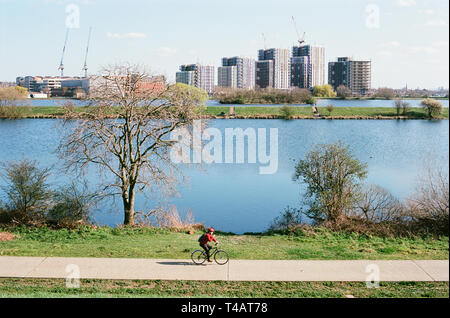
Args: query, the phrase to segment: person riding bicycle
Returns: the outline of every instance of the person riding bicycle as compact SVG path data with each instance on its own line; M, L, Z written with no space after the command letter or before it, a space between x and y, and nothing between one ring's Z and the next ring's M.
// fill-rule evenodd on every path
M199 245L205 250L207 257L208 262L212 262L212 260L210 260L210 249L212 248L208 243L212 241L216 242L216 246L219 242L214 238L213 233L214 235L214 229L212 228L208 228L207 232L200 237L199 240Z

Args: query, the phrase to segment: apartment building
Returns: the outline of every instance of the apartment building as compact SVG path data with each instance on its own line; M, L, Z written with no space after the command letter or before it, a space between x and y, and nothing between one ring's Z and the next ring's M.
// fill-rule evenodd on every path
M328 83L335 89L342 85L350 89L353 95L366 95L370 92L371 86L371 61L355 61L348 57L339 57L336 62L329 62L328 67Z
M218 85L219 87L228 88L238 88L238 71L237 66L223 66L218 68Z
M257 70L256 85L262 88L267 87L272 87L276 89L290 89L290 75L291 69L290 62L290 51L287 49L273 49L259 50L258 55L258 61L256 64ZM272 61L272 66L269 65L266 61ZM264 62L266 63L259 63Z
M309 80L310 78L310 74L309 72L310 68L309 57L305 56L301 56L299 57L293 57L291 60L291 86L294 87L305 88L309 88L311 84Z
M273 88L274 86L273 78L274 70L274 61L272 60L265 60L263 61L256 61L256 68L255 83L256 87L264 89L265 88Z
M323 85L326 83L325 58L325 48L321 46L305 45L300 46L294 46L292 51L291 66L291 71L292 75L291 80L291 85L302 88L307 88L311 89L315 86L319 85Z
M198 64L192 64L188 65L184 65L180 66L180 71L176 73L176 83L182 83L193 86L198 88L203 89L210 94L213 92L214 88L215 77L215 73L214 66L206 66Z
M236 66L236 73L235 78L236 84L236 88L245 89L255 89L255 60L251 58L241 57L236 57L226 58L226 57L222 59L222 67L229 67Z

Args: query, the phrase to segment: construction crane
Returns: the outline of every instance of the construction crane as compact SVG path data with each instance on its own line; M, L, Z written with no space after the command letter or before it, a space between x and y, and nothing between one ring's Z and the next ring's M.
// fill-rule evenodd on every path
M89 29L89 32L87 44L85 56L84 65L82 69L83 71L84 69L84 77L87 78L87 73L88 69L87 64L87 59L89 47L91 34L92 28L91 26Z
M306 32L304 32L302 37L300 37L300 34L298 30L294 16L292 16L292 21L297 35L299 46L302 46L303 43L305 43L305 38Z
M64 75L64 68L63 61L65 52L68 39L69 31L69 29L67 29L65 39L64 45L61 58L60 64L58 68L61 72L61 77L65 76Z

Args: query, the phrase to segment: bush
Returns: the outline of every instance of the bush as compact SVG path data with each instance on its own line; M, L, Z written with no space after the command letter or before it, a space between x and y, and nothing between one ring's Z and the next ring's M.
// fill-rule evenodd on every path
M80 224L88 224L90 220L91 209L94 203L95 195L88 193L87 186L85 183L82 188L78 186L73 182L69 186L61 188L53 194L53 206L46 215L46 221L50 224L60 227L70 227L77 226Z
M343 85L341 85L337 87L336 92L338 97L342 99L346 99L352 97L352 91L347 87Z
M331 105L326 106L326 109L328 112L330 116L331 114L334 110L335 106L334 108L334 105L330 104Z
M313 96L309 96L305 101L305 103L310 105L314 105L316 104L316 100Z
M449 235L449 180L448 173L445 173L441 168L431 168L429 167L422 178L420 179L414 195L407 200L408 209L407 214L411 219L411 220L424 229L431 233Z
M394 98L395 96L395 92L393 89L389 88L379 88L375 93L373 97L378 98L382 98L387 99L389 100Z
M409 103L407 102L403 102L402 105L402 115L405 116L406 116L409 111L411 108Z
M7 200L5 204L7 212L13 222L21 224L39 222L43 222L45 213L50 204L52 194L47 183L47 179L50 174L49 169L42 169L38 168L35 162L26 159L18 163L10 162L2 165L4 171L1 175L7 185L2 187L6 195Z
M28 225L42 226L43 225L49 225L61 227L72 227L88 223L91 210L96 201L97 195L87 193L87 186L80 187L73 183L66 187L62 187L56 191L51 190L47 182L47 180L50 175L50 169L44 169L38 168L35 162L26 159L18 163L9 163L3 164L3 172L0 174L4 180L5 186L1 187L5 195L6 201L0 203L0 223L5 224Z
M442 113L443 107L441 102L437 100L429 98L425 98L427 99L422 100L421 104L423 108L427 111L429 119L430 118L435 118L439 117Z
M388 190L376 185L369 185L364 188L359 195L359 199L350 215L359 218L374 222L394 221L398 221L401 219L403 212L403 207L399 200L394 197Z
M260 104L258 103L265 104L269 103L272 104L285 103L289 104L296 103L301 104L305 103L306 99L312 95L307 89L299 89L297 88L289 90L265 89L250 90L242 89L226 89L222 88L215 91L214 98L218 100L223 104Z
M293 117L295 113L295 112L294 108L290 106L285 105L280 108L280 110L281 116L286 120L291 120Z
M281 215L275 218L270 226L269 231L295 231L298 227L302 225L302 218L303 214L301 209L290 208L288 205L281 214Z
M2 105L4 106L0 106L0 117L3 118L14 119L18 119L23 118L28 111L29 111L30 107L24 106L8 106Z
M328 84L324 84L326 85L318 85L314 87L313 92L313 96L318 97L324 97L333 98L337 96L336 92L334 91L332 86Z

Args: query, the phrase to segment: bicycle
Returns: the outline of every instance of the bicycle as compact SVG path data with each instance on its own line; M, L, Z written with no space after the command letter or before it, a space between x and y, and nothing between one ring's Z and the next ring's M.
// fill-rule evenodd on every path
M210 251L210 258L214 258L214 260L217 264L221 265L225 265L229 261L229 257L227 253L223 250L219 250L218 248L218 244L216 244L216 246L211 248ZM207 255L205 251L201 249L199 249L192 252L191 257L192 261L197 265L200 265L204 263L207 259Z

